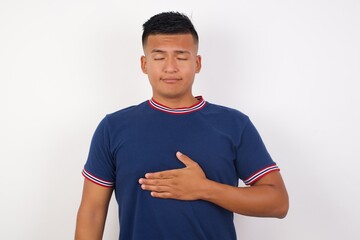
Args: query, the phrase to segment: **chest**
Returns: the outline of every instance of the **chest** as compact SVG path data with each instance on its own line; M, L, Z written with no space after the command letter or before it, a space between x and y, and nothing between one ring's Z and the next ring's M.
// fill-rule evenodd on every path
M116 138L116 143L113 149L113 155L115 159L117 181L123 182L130 179L135 180L143 176L148 172L154 172L185 167L176 157L176 152L179 151L187 155L200 165L209 179L233 185L237 185L237 180L236 171L234 163L236 154L235 145L232 139L225 133L216 128L206 124L200 120L184 118L176 121L169 119L158 120L144 119L140 121L135 121L126 128L121 131Z

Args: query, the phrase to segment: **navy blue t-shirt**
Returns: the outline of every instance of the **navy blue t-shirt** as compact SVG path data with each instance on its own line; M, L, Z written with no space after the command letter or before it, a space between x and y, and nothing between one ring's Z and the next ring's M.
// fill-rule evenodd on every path
M266 174L278 169L266 149L257 131L247 116L236 110L206 102L199 96L199 101L196 105L186 108L171 109L152 100L107 115L101 122L94 133L88 158L82 174L89 180L102 186L114 188L119 208L120 234L119 239L124 240L165 239L178 240L208 240L215 239L230 240L237 239L233 219L233 213L212 203L203 200L187 201L151 197L150 192L142 190L137 180L148 173L185 167L176 157L177 150L184 153L199 164L204 171L208 179L237 187L239 178L246 184L250 185Z

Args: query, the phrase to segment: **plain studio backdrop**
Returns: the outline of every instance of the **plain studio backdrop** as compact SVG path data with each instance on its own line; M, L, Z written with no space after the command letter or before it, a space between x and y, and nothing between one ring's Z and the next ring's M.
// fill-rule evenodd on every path
M156 13L172 10L183 12L191 17L200 35L200 54L203 59L203 70L195 77L194 94L203 96L207 101L236 108L250 116L260 133L270 153L280 167L290 195L290 211L284 220L254 218L235 215L235 223L239 239L301 240L306 239L360 239L360 189L359 158L360 116L360 4L359 0L245 1L114 1L86 0L48 1L12 1L0 0L0 234L0 239L64 240L73 238L77 211L80 202L83 180L81 171L86 160L92 135L99 121L107 114L128 106L137 104L150 98L151 92L147 78L140 69L142 23ZM109 211L104 239L117 239L118 229L116 203L113 198Z

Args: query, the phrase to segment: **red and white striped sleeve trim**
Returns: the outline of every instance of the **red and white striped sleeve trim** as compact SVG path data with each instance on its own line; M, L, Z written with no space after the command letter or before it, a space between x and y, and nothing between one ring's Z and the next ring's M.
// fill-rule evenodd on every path
M269 173L274 171L278 171L280 170L278 166L274 164L259 171L252 175L243 181L247 185L251 185L264 176Z
M105 180L98 178L88 172L84 169L83 168L82 174L85 178L94 183L104 187L113 188L115 184L114 183L114 182L105 181Z

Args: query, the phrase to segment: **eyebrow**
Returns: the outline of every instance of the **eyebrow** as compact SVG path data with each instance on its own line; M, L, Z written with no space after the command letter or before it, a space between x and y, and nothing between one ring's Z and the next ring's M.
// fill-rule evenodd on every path
M190 51L184 50L175 50L174 52L178 54L190 54ZM165 53L167 52L159 49L154 49L150 52L153 53Z

